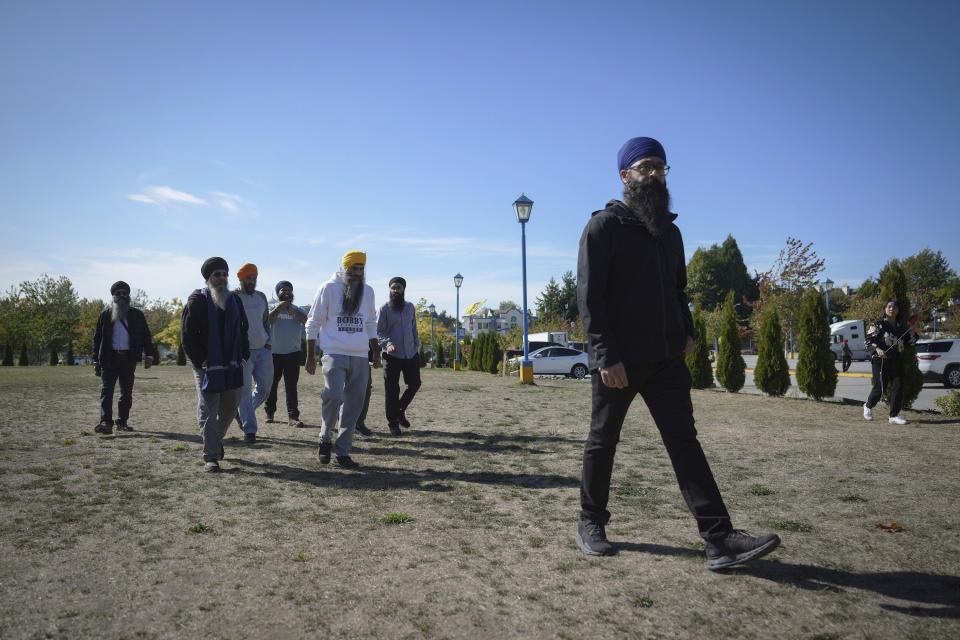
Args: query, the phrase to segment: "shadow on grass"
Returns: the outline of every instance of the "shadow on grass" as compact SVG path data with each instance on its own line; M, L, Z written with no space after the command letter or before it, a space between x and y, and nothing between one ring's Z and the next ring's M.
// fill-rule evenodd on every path
M845 588L874 592L879 595L911 602L935 606L899 606L881 603L881 608L892 612L921 617L960 618L960 577L907 571L858 573L807 565L778 562L774 560L756 560L747 564L722 571L721 573L747 575L806 590L842 593ZM614 542L613 547L619 552L627 551L677 557L705 557L702 550L645 543Z
M450 483L458 482L540 489L562 487L566 488L579 487L579 478L556 475L538 474L518 474L486 472L438 471L432 470L408 471L363 464L358 471L344 471L332 466L314 470L285 465L256 462L230 457L227 461L236 465L235 470L225 469L227 473L249 473L282 480L301 482L317 486L327 486L334 484L341 489L413 489L435 492L451 491L454 487Z
M933 607L901 606L881 604L881 608L895 612L922 617L960 618L960 577L956 576L905 571L857 573L808 565L784 563L767 560L758 560L741 567L735 568L730 571L793 586L807 590L829 590L841 593L846 588L871 591L880 595L912 602L937 606Z

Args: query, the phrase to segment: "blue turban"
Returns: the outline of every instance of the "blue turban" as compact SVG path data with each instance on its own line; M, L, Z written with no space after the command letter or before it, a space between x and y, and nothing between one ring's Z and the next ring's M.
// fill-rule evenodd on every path
M618 170L622 171L630 167L638 160L648 157L659 157L666 163L667 162L665 151L661 143L652 138L646 137L634 137L623 144L618 153Z
M285 280L281 280L276 284L275 291L279 295L280 290L285 287L290 289L292 291L294 286L290 282Z

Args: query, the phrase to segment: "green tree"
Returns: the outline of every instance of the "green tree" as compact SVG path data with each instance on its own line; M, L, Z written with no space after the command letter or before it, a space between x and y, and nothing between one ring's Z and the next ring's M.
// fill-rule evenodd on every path
M27 349L27 342L22 342L21 349L18 364L20 366L28 366L29 364Z
M65 359L65 364L68 366L73 366L75 357L73 350L73 342L71 341L67 344L67 349Z
M706 331L706 327L700 307L695 305L693 316L694 329L696 334L694 353L686 358L686 362L691 374L693 389L713 388L713 374L709 356L709 348Z
M56 346L74 338L77 329L79 317L79 301L69 278L62 276L56 279L44 274L35 281L25 281L20 284L20 296L24 309L24 316L28 319L27 332L34 344L38 361L42 349L56 349Z
M49 360L48 364L52 366L57 366L59 362L59 358L58 351L56 343L51 343L49 350Z
M776 307L772 306L765 312L761 328L757 363L754 374L754 380L757 387L766 393L773 396L783 396L791 385L788 364L784 355L783 342L783 333Z
M551 277L543 292L535 299L535 308L538 317L564 317L564 311L563 292L555 278Z
M722 326L717 364L717 379L724 388L733 393L737 393L743 386L745 381L745 363L741 354L741 342L735 312L735 295L732 289L728 294L723 306Z
M707 310L713 310L723 302L726 292L732 289L737 301L756 299L758 294L757 279L748 275L741 251L732 235L728 235L722 245L713 245L707 249L699 248L695 251L687 266L687 291L689 298Z
M805 292L816 283L824 267L824 260L818 257L813 248L813 242L804 244L799 238L788 237L785 245L771 269L759 275L759 299L753 304L754 314L754 328L759 329L758 323L766 306L773 305L778 309L779 317L797 327Z
M442 367L446 366L446 356L443 343L443 340L438 340L436 344L436 349L437 351L435 361L435 366L442 368Z
M567 271L562 277L561 301L563 306L563 317L568 324L579 320L579 315L577 297L577 281L572 271Z
M13 366L14 362L13 355L14 348L12 342L5 342L4 351L4 356L2 362L2 366Z
M896 299L900 304L899 319L904 325L908 325L912 316L908 290L908 283L906 275L897 261L891 261L885 269L881 284L882 297L884 301L891 298ZM901 355L904 371L902 387L903 403L903 408L911 408L923 387L923 379L918 366L918 362L915 346L905 343ZM889 403L889 397L891 386L885 382L884 387L884 400Z
M186 366L186 355L181 341L178 339L177 346L177 357L176 362L178 366Z
M833 353L830 349L830 332L826 316L825 294L811 288L804 297L800 320L800 332L799 336L801 347L796 369L796 376L799 389L808 396L817 400L834 395L838 377Z

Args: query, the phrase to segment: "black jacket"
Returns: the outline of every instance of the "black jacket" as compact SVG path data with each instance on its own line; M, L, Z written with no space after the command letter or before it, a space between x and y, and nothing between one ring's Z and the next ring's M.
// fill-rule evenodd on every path
M580 241L578 263L578 306L588 339L591 369L607 368L621 361L625 365L660 361L679 356L690 338L695 335L686 292L686 269L682 235L673 223L663 238L658 239L650 233L639 218L621 201L611 200L605 209L593 213L584 230Z
M208 344L208 312L207 301L199 288L191 293L183 310L181 320L181 340L186 355L194 366L199 368L207 360ZM237 302L240 316L241 350L240 359L244 361L249 360L248 322L240 297L231 292ZM225 314L223 310L217 309L221 340L224 334L223 330ZM229 360L229 354L224 353L225 360Z
M139 362L143 356L153 356L153 348L152 337L143 314L138 308L130 307L128 311L126 321L130 343L130 354ZM111 309L106 309L99 315L94 335L93 352L93 363L110 363L113 358L112 336L113 330L112 314Z

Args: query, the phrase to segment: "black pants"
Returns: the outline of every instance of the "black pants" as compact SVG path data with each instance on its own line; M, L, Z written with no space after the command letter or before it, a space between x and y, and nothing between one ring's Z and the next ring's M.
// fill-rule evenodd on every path
M110 358L106 358L101 364L100 418L102 422L111 422L113 399L115 385L119 380L120 394L118 405L118 421L125 424L128 420L132 403L132 391L137 361L130 354L117 354Z
M903 364L899 361L891 358L878 358L872 360L872 381L873 385L866 402L866 406L872 409L882 398L885 389L888 385L890 389L889 401L891 417L899 415L902 403Z
M644 400L655 422L672 463L682 495L696 519L701 537L707 540L721 538L731 530L730 518L697 437L690 394L691 378L683 357L670 360L626 367L629 387L622 389L606 388L597 372L592 375L592 408L591 425L584 452L581 492L581 518L606 524L610 516L607 508L614 456L625 417L632 401L638 392Z
M851 357L844 355L842 358L842 371L847 372L851 365Z
M385 394L385 408L388 425L398 425L401 413L407 409L421 385L419 356L415 355L411 358L403 359L384 354L383 359ZM400 393L399 380L402 373L406 388L401 397Z
M273 354L274 375L271 389L265 404L265 409L268 414L274 415L276 411L278 395L278 388L281 377L284 379L286 399L286 405L288 418L299 419L297 386L300 372L300 363L301 351L296 351L288 354Z

